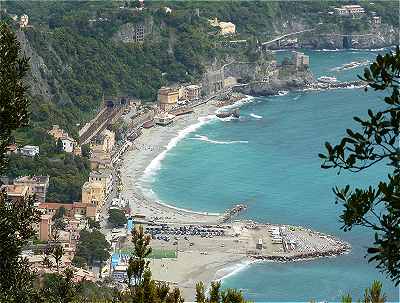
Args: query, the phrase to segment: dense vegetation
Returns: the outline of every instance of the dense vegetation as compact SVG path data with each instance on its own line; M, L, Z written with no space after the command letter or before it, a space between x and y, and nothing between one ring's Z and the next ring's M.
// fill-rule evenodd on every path
M104 235L99 230L95 229L91 231L85 229L80 232L80 238L76 253L75 258L82 258L80 261L84 259L86 264L90 266L99 263L106 261L110 256L109 252L110 246ZM74 261L77 262L77 260Z
M37 156L34 158L26 157L18 155L11 155L9 167L6 173L12 178L27 175L46 175L50 176L49 188L46 200L53 202L68 202L70 203L80 201L81 197L81 188L84 182L88 180L90 169L90 167L87 159L83 157L71 156L73 155L63 153L55 157Z
M123 210L117 209L110 209L109 212L108 223L113 227L122 227L127 223L127 219Z

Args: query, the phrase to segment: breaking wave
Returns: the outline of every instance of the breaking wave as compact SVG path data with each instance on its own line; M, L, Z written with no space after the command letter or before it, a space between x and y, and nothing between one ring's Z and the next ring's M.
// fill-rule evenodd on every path
M262 119L263 117L259 115L257 115L253 113L251 113L250 116L257 119Z
M210 122L217 117L214 115L207 115L209 116L199 117L198 122L189 126L184 129L179 131L177 136L171 139L163 151L154 158L146 168L143 175L143 180L148 180L152 178L161 167L161 162L165 157L169 150L170 150L177 145L177 143L187 136L189 134L195 131L205 124Z
M224 141L212 140L207 137L208 136L200 135L194 135L196 136L189 139L195 140L202 141L214 144L246 144L249 142L247 141Z

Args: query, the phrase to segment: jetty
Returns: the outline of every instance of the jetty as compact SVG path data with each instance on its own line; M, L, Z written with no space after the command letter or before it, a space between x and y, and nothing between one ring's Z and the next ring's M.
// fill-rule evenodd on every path
M221 223L223 223L227 222L233 218L235 216L236 216L247 209L247 205L243 204L238 204L236 205L230 209L227 210L222 216L220 220Z

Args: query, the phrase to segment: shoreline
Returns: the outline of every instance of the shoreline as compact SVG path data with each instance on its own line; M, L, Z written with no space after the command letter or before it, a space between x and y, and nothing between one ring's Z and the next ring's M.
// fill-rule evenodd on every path
M158 223L162 222L168 224L199 224L204 226L214 224L219 224L223 214L218 214L179 208L159 200L151 189L151 177L161 168L161 163L167 152L175 146L178 142L186 137L203 125L219 118L211 114L217 112L221 107L212 104L216 101L211 101L198 107L194 113L178 117L171 126L144 129L142 135L133 142L132 149L127 151L123 157L123 164L120 169L121 179L123 185L122 196L130 202L130 206L135 214L145 215L147 220ZM194 299L195 285L200 280L207 286L214 280L222 280L227 278L255 263L261 263L276 262L280 263L309 261L325 257L333 257L348 253L351 245L332 236L299 227L295 227L314 235L316 241L322 236L330 238L333 242L332 247L326 251L302 254L289 252L283 255L279 252L262 256L254 255L250 252L245 253L232 249L217 249L210 243L203 247L208 253L197 250L197 242L195 251L189 247L185 250L176 250L178 254L177 259L169 259L153 260L150 265L155 279L168 282L181 288L185 297L190 300ZM236 107L247 103L255 97L248 96L222 108ZM275 224L273 226L287 227L290 225ZM251 223L264 227L269 224ZM237 224L235 220L230 226Z

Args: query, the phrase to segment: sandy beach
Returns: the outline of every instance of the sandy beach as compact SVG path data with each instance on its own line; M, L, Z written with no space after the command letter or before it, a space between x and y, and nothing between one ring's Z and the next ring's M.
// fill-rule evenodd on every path
M211 281L222 278L254 261L292 262L339 255L350 251L350 245L331 236L300 227L285 225L262 224L249 221L235 221L223 224L223 214L212 214L180 209L159 202L150 189L143 190L143 176L150 179L157 170L166 152L172 148L182 139L208 121L217 118L213 113L218 109L211 102L196 108L195 112L189 115L179 116L172 125L165 127L158 126L150 129L143 129L142 135L134 141L133 147L125 153L119 172L123 187L121 194L123 198L129 201L132 213L145 216L146 232L152 235L151 246L155 249L176 252L176 258L151 259L150 266L155 280L165 281L182 289L184 297L187 301L193 301L195 294L195 284L201 280L208 288ZM131 246L129 236L123 246Z
M132 148L125 153L120 170L121 181L123 185L122 196L129 201L133 213L145 215L147 219L152 219L156 222L167 222L201 224L215 224L221 219L221 215L193 212L189 210L178 209L158 202L143 192L140 186L140 181L149 165L153 165L152 161L158 157L163 157L162 153L173 146L175 142L170 141L183 136L183 131L198 127L204 123L203 121L209 119L216 119L216 117L210 117L218 109L211 102L196 108L194 113L177 117L172 125L165 127L157 126L150 129L143 129L142 135L134 141ZM233 270L237 264L245 261L247 257L236 252L228 251L222 253L218 251L212 252L209 245L207 255L201 253L197 248L180 251L176 259L160 259L151 261L151 267L154 279L166 281L178 286L182 289L187 300L193 300L195 293L195 284L199 281L203 281L207 286L213 280L220 278L227 273L225 269L229 268ZM160 245L153 241L151 245Z
M120 174L123 186L122 196L130 201L130 206L135 214L141 214L145 215L147 219L151 218L165 222L177 222L214 223L221 217L215 214L198 213L172 207L158 202L148 193L144 193L139 183L149 165L154 166L158 162L156 158L162 158L166 151L174 146L179 137L184 137L182 131L189 127L194 129L202 125L204 120L216 118L211 116L217 108L210 103L197 107L194 113L177 117L173 124L166 127L158 126L148 129L143 129L142 135L134 141L132 148L126 152L123 158L123 163L120 169ZM201 117L203 121L199 121Z

